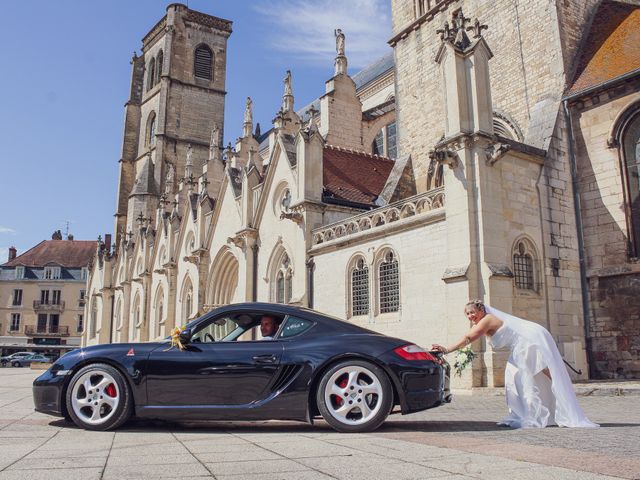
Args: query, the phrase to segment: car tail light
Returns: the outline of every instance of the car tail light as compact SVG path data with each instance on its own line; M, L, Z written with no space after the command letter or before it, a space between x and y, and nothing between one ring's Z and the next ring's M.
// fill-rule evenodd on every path
M438 360L432 354L428 352L424 349L414 344L410 344L394 349L395 353L406 360L416 360L425 361L423 360L438 362Z

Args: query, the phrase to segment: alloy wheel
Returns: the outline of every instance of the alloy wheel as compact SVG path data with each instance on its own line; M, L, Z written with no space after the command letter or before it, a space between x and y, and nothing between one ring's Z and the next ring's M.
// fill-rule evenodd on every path
M325 404L331 416L340 422L347 425L363 425L377 415L383 403L383 388L379 379L372 371L365 367L353 365L344 367L334 372L326 384L324 394Z
M114 414L120 402L121 397L121 393L117 383L113 377L107 372L99 370L94 370L85 373L74 383L71 398L71 405L75 414L84 422L91 425L99 425L108 421Z

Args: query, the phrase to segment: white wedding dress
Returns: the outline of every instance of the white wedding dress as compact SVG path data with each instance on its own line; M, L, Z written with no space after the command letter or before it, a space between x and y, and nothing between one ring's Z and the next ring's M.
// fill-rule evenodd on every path
M506 397L509 415L499 423L515 428L545 427L550 424L568 427L598 427L598 425L588 420L577 401L571 380L552 336L545 328L535 323L527 321L487 306L486 311L503 321L503 324L489 340L494 348L510 348L511 352L505 371L505 383ZM552 380L543 373L544 368L549 369Z

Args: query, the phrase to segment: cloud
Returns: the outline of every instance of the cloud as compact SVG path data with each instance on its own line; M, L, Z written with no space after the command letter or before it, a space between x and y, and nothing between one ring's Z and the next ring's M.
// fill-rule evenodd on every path
M8 247L0 247L0 264L2 264L6 262L8 258Z
M334 29L341 28L346 37L346 54L350 67L361 68L387 53L389 47L386 43L391 35L391 23L389 6L387 0L319 0L311 2L307 0L281 0L277 2L272 1L257 3L254 7L263 17L264 21L270 25L268 41L273 49L281 52L285 58L310 64L332 66L336 54L335 45Z
M7 233L13 234L17 232L13 229L8 227L0 226L0 234L4 234Z

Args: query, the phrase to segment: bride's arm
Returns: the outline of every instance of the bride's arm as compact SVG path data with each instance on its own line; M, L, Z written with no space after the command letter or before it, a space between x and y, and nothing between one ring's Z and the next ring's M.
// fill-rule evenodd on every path
M470 344L479 338L487 332L490 326L489 319L483 319L475 325L456 343L446 348L437 344L432 345L432 350L440 351L446 354L453 352Z

